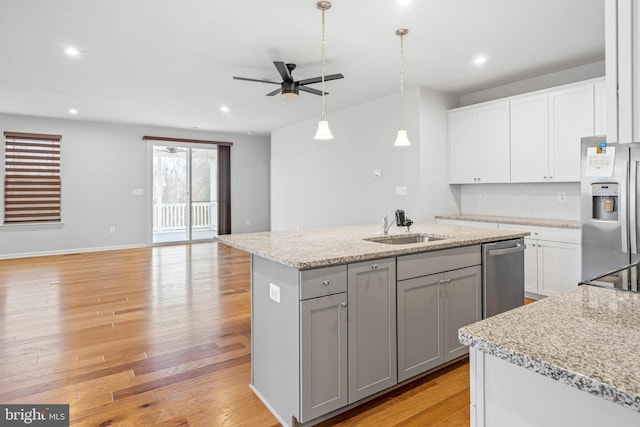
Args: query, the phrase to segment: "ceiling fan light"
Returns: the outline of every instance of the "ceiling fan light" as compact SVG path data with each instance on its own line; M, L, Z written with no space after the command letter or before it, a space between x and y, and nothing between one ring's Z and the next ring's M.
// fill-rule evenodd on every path
M318 122L318 126L314 139L319 140L329 140L333 139L333 136L330 130L329 125L327 120L321 120Z
M284 91L282 93L282 97L288 100L296 99L297 98L299 94L295 92L291 91L292 92Z
M398 147L405 146L410 146L411 144L408 138L407 133L405 129L399 129L397 137L394 143L394 146Z

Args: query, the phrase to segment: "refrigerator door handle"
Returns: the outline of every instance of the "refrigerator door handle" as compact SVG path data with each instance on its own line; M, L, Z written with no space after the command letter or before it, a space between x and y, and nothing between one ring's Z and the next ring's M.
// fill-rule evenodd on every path
M628 233L627 226L628 228L627 219L627 205L626 207L627 199L627 194L629 194L630 183L626 179L621 181L624 182L623 188L620 191L621 193L619 198L621 201L619 208L620 208L621 238L622 253L628 253L628 241L627 237ZM624 176L625 178L629 176L629 161L624 161Z
M638 170L638 161L633 161L631 164L631 172L629 182L629 217L629 229L631 252L632 254L637 255L638 254L637 223L637 193L638 189L637 186L638 178L637 174Z

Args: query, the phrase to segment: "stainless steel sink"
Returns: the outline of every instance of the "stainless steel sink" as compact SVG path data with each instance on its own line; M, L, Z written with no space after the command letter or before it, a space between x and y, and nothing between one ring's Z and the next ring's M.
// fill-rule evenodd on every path
M411 234L387 235L362 239L364 240L378 243L398 245L420 243L444 240L452 238L451 236L440 235L421 233L415 233Z

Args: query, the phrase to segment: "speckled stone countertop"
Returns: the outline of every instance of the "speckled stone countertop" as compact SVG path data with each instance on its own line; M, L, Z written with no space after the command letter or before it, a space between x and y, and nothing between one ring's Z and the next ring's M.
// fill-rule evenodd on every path
M217 241L245 251L301 270L360 261L439 250L523 237L530 233L508 230L498 230L431 223L422 223L411 226L411 233L425 233L447 237L446 239L429 242L398 245L392 245L362 240L382 235L381 225L367 225L312 229L296 231L268 232L224 235L216 236ZM389 235L406 233L406 229L392 226L389 231Z
M553 219L538 218L518 217L486 215L469 214L454 214L450 215L439 215L435 218L443 219L458 220L484 222L499 223L534 226L563 228L576 229L580 229L580 221L575 220Z
M581 286L574 289L515 309L470 325L459 330L459 341L481 351L631 409L640 412L640 294L591 286Z

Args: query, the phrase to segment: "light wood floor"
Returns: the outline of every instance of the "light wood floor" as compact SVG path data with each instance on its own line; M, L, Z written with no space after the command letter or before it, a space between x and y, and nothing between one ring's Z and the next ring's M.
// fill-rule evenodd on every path
M218 243L195 244L0 261L0 403L69 403L72 426L278 426L278 422L250 390L250 342L249 255ZM322 426L469 426L469 394L468 365L465 360L326 422Z

